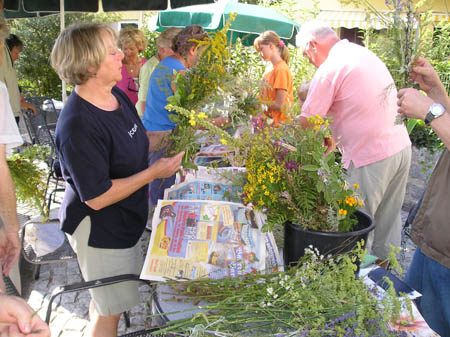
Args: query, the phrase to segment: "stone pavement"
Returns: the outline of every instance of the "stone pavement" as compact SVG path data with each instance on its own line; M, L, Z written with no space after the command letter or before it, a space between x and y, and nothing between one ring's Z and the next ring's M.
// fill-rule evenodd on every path
M32 266L24 263L22 269L23 296L34 309L38 310L38 314L44 319L50 295L56 287L81 281L79 269L76 262L42 265L39 280L32 280ZM88 311L90 296L87 291L62 295L61 300L54 301L50 325L53 337L80 337L87 336ZM431 172L432 166L425 169L425 166L419 162L434 163L437 156L430 156L421 151L414 150L413 163L410 173L402 217L405 219L408 211L422 193L427 175ZM126 330L124 320L121 319L119 327L119 335L150 327L151 322L147 317L150 312L150 288L144 284L139 287L142 297L141 304L130 312L131 327ZM405 259L401 262L405 271L411 260L415 247L410 241L406 244ZM150 233L146 231L141 239L143 254L148 244Z

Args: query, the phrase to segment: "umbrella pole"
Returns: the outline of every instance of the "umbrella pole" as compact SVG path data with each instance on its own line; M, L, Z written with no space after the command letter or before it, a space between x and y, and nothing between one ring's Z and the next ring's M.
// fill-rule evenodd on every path
M60 0L60 30L61 32L64 30L65 26L65 11L64 0ZM66 87L66 83L63 79L62 82L62 100L65 105L66 99L67 101Z

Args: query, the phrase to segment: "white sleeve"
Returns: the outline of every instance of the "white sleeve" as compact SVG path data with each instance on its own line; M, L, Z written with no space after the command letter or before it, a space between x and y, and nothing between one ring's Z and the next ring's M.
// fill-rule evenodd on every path
M0 144L6 144L6 153L8 157L11 153L11 150L16 147L22 144L23 140L21 136L17 125L9 102L9 98L8 91L4 83L0 81Z

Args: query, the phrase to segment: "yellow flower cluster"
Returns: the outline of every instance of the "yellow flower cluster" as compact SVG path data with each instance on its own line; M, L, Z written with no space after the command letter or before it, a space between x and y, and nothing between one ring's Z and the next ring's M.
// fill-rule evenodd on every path
M341 215L345 215L343 216L347 215L347 210L341 209L340 208L338 213Z
M248 176L247 177L248 181L244 187L245 198L245 202L252 203L257 207L261 207L268 206L277 201L277 195L272 191L274 187L279 185L282 189L284 184L281 180L281 167L277 165L274 159L267 161L260 158L262 153L259 149L255 149L252 156L248 159L246 167Z
M351 207L355 206L357 202L355 197L348 197L348 195L345 199L345 203L349 205Z
M330 126L329 125L329 121L316 114L316 115L309 118L308 117L308 122L314 125L313 129L317 131L321 129L322 125L326 127Z
M197 113L193 110L192 109L189 115L189 122L191 126L195 126L198 120L206 119L207 117L207 115L203 112L201 112Z
M352 214L355 209L356 209L363 206L364 205L363 201L358 198L357 196L354 195L345 197L345 200L339 200L337 201L341 208L339 209L338 214L344 217L348 214L349 210ZM354 188L357 189L359 188L359 185L355 184L354 183Z

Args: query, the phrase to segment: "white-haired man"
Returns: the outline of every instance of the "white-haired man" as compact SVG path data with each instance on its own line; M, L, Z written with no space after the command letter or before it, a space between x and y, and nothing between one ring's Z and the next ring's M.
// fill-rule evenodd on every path
M307 118L316 115L331 117L333 135L342 153L343 166L347 169L349 183L361 186L359 192L365 203L363 209L373 217L375 222L375 231L369 235L368 244L369 251L383 260L387 258L392 246L400 246L401 236L401 222L400 211L403 203L411 157L411 144L406 128L402 125L396 125L395 120L397 113L396 98L397 92L393 79L384 63L370 50L346 40L341 40L331 28L319 21L311 21L302 26L297 39L297 45L312 64L318 68L311 82L307 98L303 106L300 121L304 127L308 126Z

